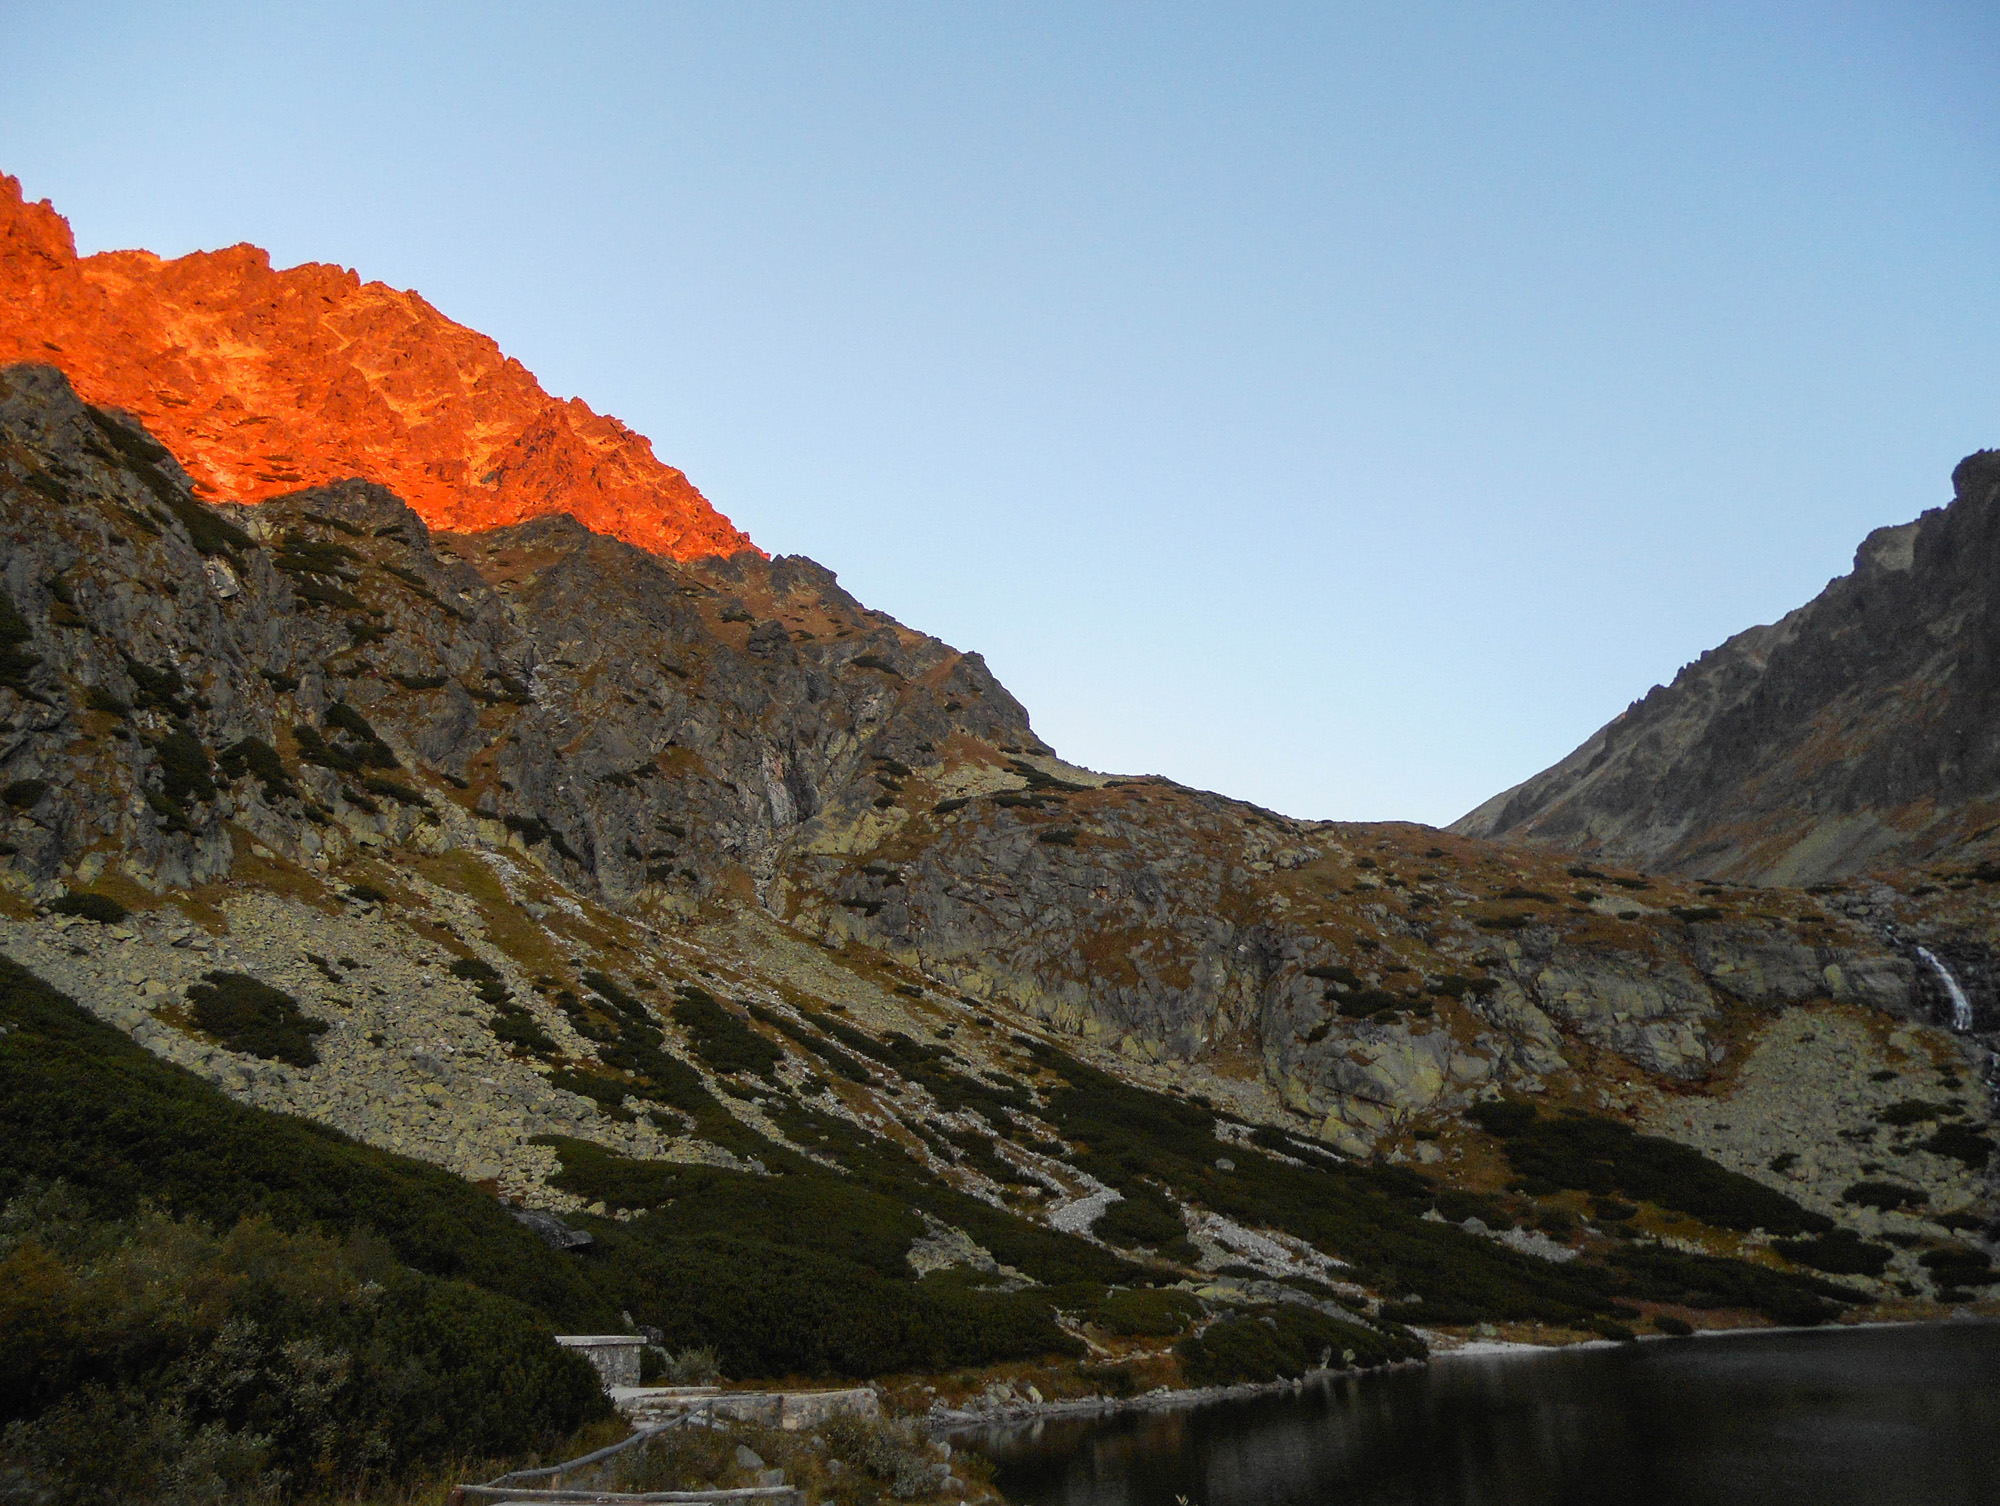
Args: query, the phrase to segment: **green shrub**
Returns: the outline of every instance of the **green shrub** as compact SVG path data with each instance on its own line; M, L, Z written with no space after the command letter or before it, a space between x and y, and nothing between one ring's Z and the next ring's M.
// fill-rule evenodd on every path
M119 924L130 916L129 909L111 896L85 891L77 891L58 898L48 906L54 913L79 917L106 925Z
M1937 1275L1938 1279L1964 1285L1981 1285L1989 1280L1993 1264L1992 1257L1985 1252L1968 1246L1947 1246L1927 1251L1919 1257L1919 1264Z
M1478 996L1497 991L1500 985L1499 980L1489 976L1469 977L1452 974L1446 974L1437 982L1434 991L1441 996L1456 999L1469 994Z
M887 1243L877 1250L868 1231L848 1220L833 1230L830 1244L813 1241L811 1228L788 1228L782 1215L797 1208L787 1188L777 1209L754 1207L759 1179L740 1174L751 1209L725 1210L724 1228L749 1226L757 1233L715 1233L678 1214L681 1201L640 1221L605 1226L598 1235L599 1259L622 1306L663 1331L670 1347L709 1346L718 1354L724 1373L737 1377L797 1374L857 1377L1083 1351L1055 1325L1046 1292L987 1292L969 1287L947 1272L916 1282L902 1258L908 1240L895 1247L896 1275L885 1273ZM883 1209L885 1220L908 1215L907 1208ZM839 1249L857 1249L865 1260L844 1258ZM776 1178L779 1189L794 1178Z
M713 996L693 984L677 987L677 1000L670 1012L674 1020L687 1032L693 1050L715 1071L722 1074L749 1072L772 1080L777 1063L784 1058L782 1050L721 1005Z
M361 712L344 700L327 707L323 720L326 728L336 736L332 739L304 722L291 728L302 761L352 775L364 775L370 769L394 769L400 766L394 754Z
M48 781L35 778L26 778L12 781L0 789L0 799L16 810L28 810L38 805L50 786Z
M1403 1007L1410 1002L1398 995L1377 988L1366 988L1340 998L1338 1012L1342 1017L1355 1018L1371 1017Z
M705 1346L691 1347L675 1353L651 1345L642 1353L642 1384L658 1383L676 1386L712 1385L722 1378L720 1358L712 1348Z
M947 1048L918 1042L901 1032L891 1032L880 1041L825 1014L803 1009L799 1012L817 1029L855 1053L878 1061L928 1090L941 1107L948 1112L974 1108L993 1120L1004 1119L1004 1109L1028 1109L1028 1100L1019 1090L949 1069L945 1064L955 1059Z
M428 809L431 805L430 798L401 781L370 775L361 780L362 788L373 794L386 798L407 807Z
M1142 1185L1128 1183L1122 1190L1122 1200L1111 1204L1093 1225L1093 1232L1107 1241L1119 1245L1150 1247L1185 1237L1186 1226L1176 1206L1158 1193Z
M1976 1173L1985 1169L1996 1147L1996 1142L1991 1136L1973 1125L1962 1123L1947 1123L1919 1144L1921 1148L1934 1154L1961 1161L1970 1170Z
M613 1112L626 1096L675 1108L689 1116L702 1136L725 1148L756 1155L767 1143L728 1113L705 1088L697 1071L663 1049L664 1033L646 1006L601 974L589 972L584 977L596 990L602 1011L591 1011L566 990L556 994L556 1002L568 1014L580 1033L593 1042L596 1056L605 1066L630 1076L616 1081L591 1073L564 1073L550 1079L555 1084L594 1098Z
M1118 1399L1129 1398L1137 1393L1138 1381L1130 1365L1108 1364L1099 1365L1085 1364L1078 1367L1078 1376L1085 1384L1094 1388L1097 1394Z
M325 725L346 734L361 746L360 756L369 767L396 768L397 762L393 753L381 739L372 725L358 709L346 701L337 701L327 708L323 718Z
M283 535L274 562L280 570L293 575L319 575L354 583L360 578L348 565L360 562L361 557L352 547L335 542L318 539L297 529L287 529Z
M839 1075L853 1082L868 1084L876 1081L876 1074L855 1056L801 1026L787 1016L753 1003L746 1005L753 1017L774 1028L818 1058Z
M448 965L447 972L453 977L472 982L479 999L489 1004L504 1004L512 999L512 993L505 986L498 971L489 964L477 958L457 958Z
M1351 968L1336 964L1310 966L1304 969L1305 975L1320 980L1339 983L1349 988L1358 988L1362 986L1362 980Z
M1536 1118L1530 1105L1478 1105L1470 1112L1483 1123L1504 1125L1503 1143L1509 1162L1529 1189L1544 1186L1578 1189L1602 1197L1617 1193L1680 1211L1719 1226L1743 1230L1760 1227L1779 1235L1821 1233L1832 1227L1832 1221L1748 1177L1723 1168L1689 1148L1660 1137L1644 1135L1619 1122L1570 1110L1550 1119Z
M283 1480L289 1494L349 1489L452 1457L548 1445L609 1410L589 1366L553 1345L547 1322L512 1300L407 1270L378 1242L285 1232L252 1217L220 1236L201 1223L146 1212L122 1221L93 1217L84 1198L30 1184L0 1214L0 1421L9 1422L6 1451L67 1491L78 1491L78 1469L133 1491L150 1477L171 1489L176 1473L207 1470L219 1484L254 1494ZM79 1456L72 1445L84 1438L95 1446Z
M818 1501L824 1506L874 1506L877 1502L927 1499L940 1495L953 1470L982 1482L989 1470L977 1453L966 1450L947 1465L915 1420L866 1421L842 1415L809 1430L787 1431L752 1423L733 1422L705 1428L673 1428L618 1456L612 1479L619 1490L634 1492L702 1492L755 1486L758 1470L767 1465L781 1470L801 1501Z
M1907 1206L1920 1205L1926 1201L1926 1195L1920 1190L1900 1184L1878 1180L1863 1180L1848 1187L1842 1194L1841 1200L1846 1204L1870 1207L1882 1212L1888 1212Z
M1771 1248L1787 1259L1830 1274L1879 1276L1892 1259L1893 1253L1888 1247L1863 1242L1856 1232L1845 1229L1835 1229L1816 1239L1775 1242Z
M1905 1099L1882 1109L1873 1116L1878 1122L1895 1127L1905 1127L1919 1123L1953 1117L1961 1111L1956 1105L1927 1102L1919 1099Z
M210 771L211 766L207 750L186 726L180 725L173 728L154 748L160 763L163 793L176 804L191 801L206 803L214 798L215 790Z
M1859 1301L1852 1292L1822 1279L1722 1258L1694 1255L1655 1245L1627 1247L1610 1256L1611 1290L1623 1295L1700 1309L1746 1308L1787 1326L1815 1326L1837 1316L1839 1304Z
M505 814L501 817L504 826L510 831L520 834L527 845L532 846L546 841L560 855L572 862L581 862L581 858L570 846L561 832L538 818L521 816L517 814Z
M40 656L21 652L21 645L32 641L32 631L4 588L0 588L0 683L36 700L43 699L28 685L28 675L43 662Z
M1535 1108L1527 1103L1510 1100L1494 1100L1472 1104L1466 1114L1487 1132L1500 1137L1508 1137L1525 1133L1534 1126L1538 1118Z
M1197 1387L1268 1382L1298 1377L1315 1368L1354 1365L1368 1367L1422 1354L1421 1346L1330 1317L1314 1308L1287 1303L1220 1318L1196 1335L1182 1339L1174 1348L1186 1380Z
M1656 1314L1652 1320L1654 1328L1660 1333L1675 1337L1689 1337L1695 1332L1693 1326L1686 1321L1670 1314Z
M328 1024L303 1015L294 997L243 973L215 970L205 974L205 982L192 985L186 991L194 1024L233 1051L281 1061L302 1068L314 1065L318 1059L312 1038L328 1031Z
M532 1014L514 1001L514 992L500 980L500 972L489 963L463 955L445 969L456 978L464 978L484 1003L494 1005L494 1015L486 1024L496 1040L538 1056L555 1056L556 1044ZM618 1084L615 1091L608 1087L604 1092L615 1106L624 1100L624 1084ZM557 1086L568 1086L574 1092L578 1074L555 1074L563 1081Z
M1170 1289L1117 1290L1098 1303L1092 1314L1096 1322L1114 1334L1129 1337L1168 1337L1182 1333L1203 1316L1202 1305L1187 1293Z
M277 751L269 744L253 736L247 736L219 752L215 764L226 782L232 783L248 775L257 778L266 799L297 798L298 793Z
M559 1049L557 1042L546 1033L530 1012L517 1004L510 1003L500 1007L489 1020L489 1028L499 1042L538 1056L553 1056Z
M1570 1272L1421 1217L1435 1205L1439 1192L1430 1180L1404 1167L1288 1165L1258 1154L1237 1155L1234 1172L1217 1169L1213 1111L1201 1105L1125 1084L1046 1045L1030 1044L1036 1058L1068 1084L1051 1090L1046 1114L1067 1142L1088 1147L1077 1159L1083 1170L1125 1190L1142 1175L1172 1188L1176 1197L1250 1224L1281 1229L1351 1263L1358 1281L1423 1297L1426 1320L1471 1321L1509 1316L1569 1322L1606 1299L1598 1288ZM1296 1157L1296 1149L1279 1130L1262 1126L1251 1135L1254 1145Z
M265 1435L215 1422L196 1423L183 1396L161 1387L121 1386L112 1391L94 1382L84 1384L33 1417L16 1420L0 1438L0 1473L17 1499L58 1506L80 1506L87 1502L145 1502L152 1506L196 1506L215 1501L270 1503L279 1500L280 1476L271 1466L271 1443Z

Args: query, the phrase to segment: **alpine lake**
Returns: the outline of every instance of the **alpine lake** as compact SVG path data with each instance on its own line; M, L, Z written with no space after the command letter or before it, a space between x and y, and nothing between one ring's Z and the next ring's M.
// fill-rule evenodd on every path
M1943 1506L2000 1502L2000 1321L1957 1321L1899 1326L1725 1334L1541 1352L1466 1352L1380 1373L1322 1378L1291 1390L1168 1410L1132 1410L1092 1417L1048 1417L953 1435L995 1460L1004 1495L1021 1506L1535 1506Z

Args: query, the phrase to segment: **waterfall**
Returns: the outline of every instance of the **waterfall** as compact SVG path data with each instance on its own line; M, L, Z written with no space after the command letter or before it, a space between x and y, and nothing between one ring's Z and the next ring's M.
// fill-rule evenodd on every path
M1927 947L1919 945L1914 948L1924 962L1934 970L1942 982L1951 1000L1953 1013L1952 1024L1954 1030L1960 1033L1970 1033L1974 1024L1974 1012L1971 1000L1944 962Z

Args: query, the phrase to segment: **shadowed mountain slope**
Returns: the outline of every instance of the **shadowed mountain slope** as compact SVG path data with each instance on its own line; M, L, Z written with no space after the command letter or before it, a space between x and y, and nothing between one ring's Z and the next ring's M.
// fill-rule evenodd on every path
M1906 524L1877 530L1859 547L1853 571L1780 621L1738 634L1632 705L1560 763L1484 804L1452 825L1462 835L1539 844L1636 864L1649 871L1796 884L1983 852L2000 821L2000 451L1969 456L1954 472L1955 501Z

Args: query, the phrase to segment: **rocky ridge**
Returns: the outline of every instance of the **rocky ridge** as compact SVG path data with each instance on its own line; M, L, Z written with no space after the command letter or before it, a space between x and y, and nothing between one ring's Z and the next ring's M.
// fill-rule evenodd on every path
M1780 621L1736 635L1639 700L1554 767L1495 797L1452 825L1463 835L1543 845L1633 863L1650 871L1796 885L1873 871L1943 864L1972 865L1992 855L2000 822L2000 740L1994 697L2000 694L2000 603L1992 586L2000 560L2000 451L1965 458L1953 473L1954 501L1909 523L1874 531L1857 550L1853 571Z
M248 244L166 260L145 251L116 251L78 258L68 224L47 202L27 203L17 180L0 174L0 363L34 361L58 364L89 401L131 412L173 450L203 500L247 503L357 476L391 488L435 528L480 529L560 513L658 554L684 559L756 550L679 471L656 460L647 439L578 400L558 401L489 338L448 320L422 298L320 263L274 271L267 253Z

